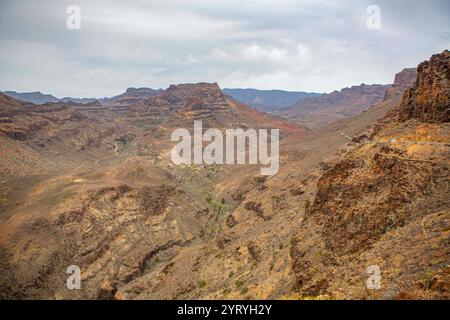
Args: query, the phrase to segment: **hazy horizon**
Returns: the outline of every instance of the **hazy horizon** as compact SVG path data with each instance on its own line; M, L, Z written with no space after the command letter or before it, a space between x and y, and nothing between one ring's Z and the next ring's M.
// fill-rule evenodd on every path
M171 85L178 85L184 83L173 83L166 87L162 88L140 87L128 87L123 89L122 92L115 94L111 96L77 96L61 95L61 96L53 94L52 92L48 92L40 90L24 91L19 91L12 89L1 89L0 91L5 92L15 92L19 94L23 94L40 93L44 95L51 95L59 99L68 98L87 98L85 99L93 98L97 99L108 98L122 94L129 88L142 89L142 88L158 90L163 90L167 89ZM325 94L351 87L351 86L341 88L326 92L318 92L295 90L288 90L275 88L271 89L247 88L249 87L241 88L234 87L230 88L221 86L219 82L218 84L221 89L232 90L248 90L271 91L298 92L310 93L317 94ZM388 85L393 83L362 83L358 84L351 85L353 86L359 86L363 84L368 85ZM194 84L201 83L202 82L197 82Z

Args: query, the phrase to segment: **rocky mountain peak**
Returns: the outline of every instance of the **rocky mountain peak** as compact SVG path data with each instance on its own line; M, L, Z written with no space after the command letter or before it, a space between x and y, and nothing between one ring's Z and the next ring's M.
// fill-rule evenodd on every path
M159 89L157 90L150 88L143 87L139 88L130 87L126 89L125 95L138 95L143 97L150 96L154 96L161 92L163 90Z
M221 90L217 83L207 83L201 82L203 83L190 84L192 83L174 85L170 85L168 89L166 89L166 93L172 95L185 98L193 96L208 95L216 96L217 97L222 96Z
M446 50L441 53L432 56L429 61L422 62L418 67L418 74L417 79L413 87L405 92L402 102L399 118L402 121L408 120L414 118L424 122L437 123L448 122L450 117L450 51Z
M413 86L416 80L417 76L417 68L406 68L401 71L395 75L394 82L392 86L387 90L385 95L384 100L398 95L402 95L405 91Z

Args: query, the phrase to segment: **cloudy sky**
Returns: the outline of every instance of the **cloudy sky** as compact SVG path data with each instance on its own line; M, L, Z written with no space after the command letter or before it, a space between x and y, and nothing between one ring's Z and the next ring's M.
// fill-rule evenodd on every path
M111 96L121 93L128 87L143 87L164 88L173 83L198 82L218 82L221 87L231 87L326 92L361 83L391 83L395 73L406 67L415 66L435 53L450 48L450 0L413 1L303 0L148 0L99 0L41 1L0 0L0 90L40 91L58 96L91 97ZM74 4L81 8L81 30L69 30L66 26L68 6ZM377 5L381 11L381 29L368 29L368 5Z

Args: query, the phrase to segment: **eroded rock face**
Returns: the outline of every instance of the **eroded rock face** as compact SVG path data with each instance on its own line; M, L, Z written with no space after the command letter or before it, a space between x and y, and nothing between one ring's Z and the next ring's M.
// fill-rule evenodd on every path
M41 131L47 135L62 128L67 129L71 124L84 121L86 117L64 106L53 104L46 104L39 106L19 101L0 92L0 133L5 134L11 138L17 140L26 140L38 135Z
M403 102L404 112L400 115L405 119L416 118L421 121L399 122L389 117L366 139L325 166L324 172L317 184L317 191L311 205L307 205L303 222L291 244L292 266L297 279L296 288L302 296L313 296L324 295L336 298L391 298L408 296L414 298L446 298L450 279L444 277L450 258L448 247L450 216L449 186L448 182L450 166L448 162L450 131L448 124L448 70L449 53L447 51L418 66L419 74L415 87L405 94ZM371 290L366 287L367 267L377 265L382 272L383 286L377 290ZM410 107L405 110L405 103Z
M72 164L92 152L106 153L113 149L113 134L115 130L111 123L92 120L82 113L61 103L47 103L38 106L30 103L21 102L0 92L0 174L12 175L41 174L57 167L61 168Z
M373 264L382 265L387 286L376 292L386 299L402 292L402 283L409 277L418 282L428 270L433 274L441 269L450 259L446 250L449 224L448 176L450 168L445 160L449 147L440 141L419 142L421 138L412 136L415 130L421 131L424 136L428 135L434 137L436 128L402 127L402 141L384 142L385 132L351 151L331 165L324 173L317 184L318 189L313 202L306 210L303 224L292 242L291 256L293 260L293 268L297 278L297 288L303 296L330 295L336 297L340 281L346 280L344 297L368 298L364 281L366 268ZM402 234L409 230L408 241ZM401 266L394 259L403 261ZM416 261L416 256L422 257L420 261ZM450 137L447 127L446 138ZM421 227L423 221L428 226ZM349 267L350 260L353 265Z
M404 94L405 91L413 86L416 80L417 76L417 68L405 68L400 72L395 75L394 82L392 86L386 92L384 100L392 97L393 96L400 95Z
M430 60L422 63L418 66L418 76L414 87L405 92L401 106L401 111L399 119L403 121L415 118L422 122L435 123L449 122L450 116L450 52L447 49L440 54L433 55Z
M400 148L380 147L376 146L366 154L354 157L349 157L338 163L326 172L319 181L317 194L308 215L315 216L327 232L323 234L327 240L327 246L336 254L356 253L367 248L383 234L394 228L402 226L417 214L422 214L409 209L410 204L418 198L424 198L429 194L439 194L441 189L446 187L445 176L448 169L446 166L430 166L427 162L417 161L409 161Z
M0 281L0 288L6 287L4 294L8 298L20 297L37 298L71 298L114 299L117 290L155 267L158 263L156 256L161 252L166 252L189 244L199 236L204 224L201 217L179 209L179 205L186 201L184 192L172 186L163 184L155 186L145 186L141 188L132 188L127 185L95 189L85 193L78 201L67 201L61 209L57 208L47 217L39 217L25 224L10 242L8 250L0 247L0 255L7 256L8 265L4 269L9 270L14 266L14 276L7 279L15 279L14 283ZM64 286L65 280L63 271L70 265L80 266L83 290L68 291Z

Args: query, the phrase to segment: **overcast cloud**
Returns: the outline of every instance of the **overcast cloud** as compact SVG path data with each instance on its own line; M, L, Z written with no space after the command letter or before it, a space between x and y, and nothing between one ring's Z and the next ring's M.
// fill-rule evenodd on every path
M450 1L388 1L239 0L202 0L118 1L91 0L47 1L0 0L0 90L41 91L59 96L96 97L117 95L130 86L164 88L173 83L198 82L218 82L221 87L230 87L327 92L360 83L391 83L395 73L406 67L413 67L433 54L450 48ZM66 9L71 3L81 7L81 30L67 30L66 25ZM373 3L381 8L381 30L370 30L366 27L367 7Z

